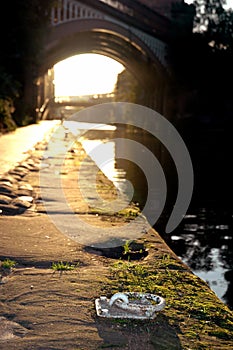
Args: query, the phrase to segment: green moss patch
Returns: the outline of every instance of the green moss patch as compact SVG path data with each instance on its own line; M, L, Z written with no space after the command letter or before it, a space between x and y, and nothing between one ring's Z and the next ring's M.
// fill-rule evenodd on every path
M133 291L154 293L163 297L166 301L166 306L164 310L158 314L157 318L149 322L149 331L152 333L151 340L153 344L153 326L166 316L167 323L174 330L180 341L182 349L231 349L233 345L232 337L233 335L233 314L216 296L210 289L207 284L187 269L177 260L166 254L155 260L153 264L125 262L119 260L112 264L110 268L109 284L104 289L108 296L120 291L121 292Z

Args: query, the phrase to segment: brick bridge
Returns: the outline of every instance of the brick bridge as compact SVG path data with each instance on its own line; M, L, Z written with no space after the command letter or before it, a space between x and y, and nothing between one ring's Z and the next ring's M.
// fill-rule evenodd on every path
M169 43L169 36L172 30L171 9L172 2L183 2L179 0L122 0L118 1L112 0L87 0L83 1L67 0L59 0L58 6L53 8L51 15L51 28L46 39L44 60L41 65L39 77L37 81L37 111L48 101L54 97L53 74L53 66L58 62L74 55L85 53L95 53L104 55L116 60L121 63L138 79L142 88L143 104L155 109L169 118L169 96L170 92L169 81L169 71L166 57Z

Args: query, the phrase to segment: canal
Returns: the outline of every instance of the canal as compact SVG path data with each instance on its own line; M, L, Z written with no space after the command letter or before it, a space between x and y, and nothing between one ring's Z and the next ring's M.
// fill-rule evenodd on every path
M117 138L134 140L139 144L144 146L158 157L163 159L163 165L168 184L167 201L160 219L153 225L166 242L181 260L187 264L195 274L207 282L210 287L224 303L233 308L232 290L233 282L233 210L228 198L232 192L226 174L230 156L220 148L214 140L225 143L225 134L221 129L213 135L205 130L199 130L198 144L193 131L187 140L185 132L183 137L189 150L193 164L195 181L192 200L185 216L177 228L169 234L165 232L165 227L175 199L177 188L177 178L174 165L166 152L153 136L143 130L115 123L115 128L107 127L101 129L87 131L80 139L84 148L88 152L99 144L104 144L109 155L112 155L112 162L108 163L105 169L105 173L118 187L123 188L126 180L132 184L134 190L132 199L143 209L149 192L154 189L148 188L146 177L142 169L132 162L118 157L118 145L115 140ZM132 143L132 149L127 151L134 158L133 154L135 150ZM144 157L145 148L143 146L141 156Z

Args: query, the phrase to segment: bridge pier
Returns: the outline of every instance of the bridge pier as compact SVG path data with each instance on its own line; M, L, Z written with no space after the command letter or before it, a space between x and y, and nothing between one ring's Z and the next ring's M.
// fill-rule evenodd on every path
M22 115L27 116L30 118L29 122L36 122L36 107L35 109L37 98L37 90L36 81L34 73L34 67L32 67L28 66L25 70L24 83L23 88L22 107Z
M148 107L154 110L162 115L171 121L174 117L172 113L172 109L171 109L173 97L171 94L171 80L167 72L163 73L163 74L153 67L148 67L148 72L152 73L149 79L145 79L145 81L143 85L144 89L144 97L142 101L139 101L139 103Z
M40 76L37 80L36 85L37 90L36 107L36 112L37 118L38 120L43 119L47 119L45 118L49 115L45 115L48 103L54 100L55 89L54 88L54 72L53 68L52 68L48 70L46 74Z

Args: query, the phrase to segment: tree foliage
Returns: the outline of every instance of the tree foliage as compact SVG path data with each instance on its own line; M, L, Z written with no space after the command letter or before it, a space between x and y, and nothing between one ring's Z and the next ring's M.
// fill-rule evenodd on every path
M1 4L0 25L1 33L4 33L1 38L2 46L0 61L1 66L5 67L5 70L15 77L21 80L25 69L28 68L24 65L30 63L36 64L39 61L43 43L43 39L46 34L50 11L49 10L50 6L46 0L36 0L32 1L28 0L22 1L8 2L4 2ZM4 21L7 16L8 21Z
M221 15L224 11L223 5L225 5L226 1L224 0L194 0L194 5L196 10L196 14L195 21L194 25L198 31L202 31L202 32L206 31L207 27L214 21L217 21L219 16L221 16Z
M198 116L203 115L207 116L213 120L220 122L230 118L230 114L233 109L231 93L230 87L233 79L233 68L232 64L233 60L233 16L232 11L226 11L223 6L224 2L220 0L195 0L195 13L192 32L185 30L187 23L191 19L183 17L183 22L181 25L178 16L174 16L174 29L168 54L170 67L174 82L174 88L176 92L183 96L183 105L181 110L174 111L178 114L190 114ZM181 3L179 11L182 12L182 6L187 6Z
M118 77L114 92L115 94L115 101L122 101L126 102L137 103L138 101L138 94L140 90L139 85L137 81L133 75L127 70L125 70L119 74Z
M36 76L37 65L39 64L43 50L43 41L47 32L50 15L50 9L54 1L40 0L25 0L23 1L5 1L1 3L0 21L1 41L0 66L0 97L13 99L19 105L19 101L23 102L23 98L25 82L25 77L28 69L32 74ZM15 111L16 114L23 110L23 108L20 108ZM17 119L22 119L23 115Z
M232 49L233 41L233 14L232 10L225 11L224 6L226 2L225 0L195 0L194 5L195 3L196 13L194 27L195 31L202 33L205 37L208 43L211 43L211 46L216 49Z

